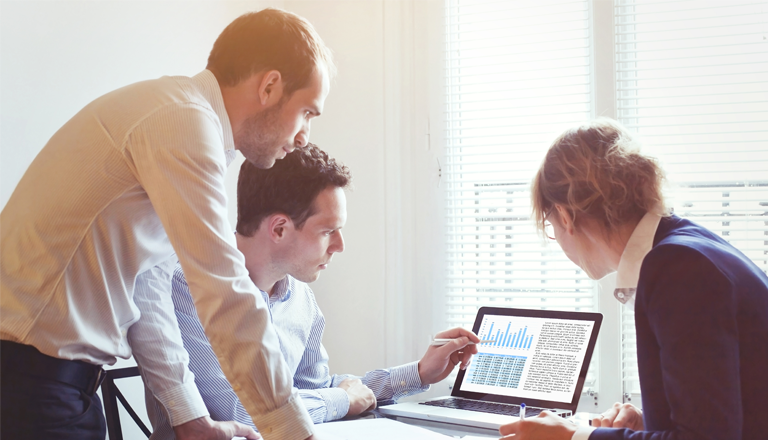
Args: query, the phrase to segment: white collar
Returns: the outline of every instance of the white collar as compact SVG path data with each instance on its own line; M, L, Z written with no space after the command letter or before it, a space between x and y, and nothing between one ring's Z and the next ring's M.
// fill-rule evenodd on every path
M617 274L616 288L613 294L622 304L633 303L642 263L645 257L652 248L655 235L662 216L653 212L647 212L637 225L629 239L620 259Z
M201 93L210 104L220 121L222 129L223 141L225 151L235 150L234 138L231 124L225 106L221 89L215 76L211 71L206 69L191 78Z

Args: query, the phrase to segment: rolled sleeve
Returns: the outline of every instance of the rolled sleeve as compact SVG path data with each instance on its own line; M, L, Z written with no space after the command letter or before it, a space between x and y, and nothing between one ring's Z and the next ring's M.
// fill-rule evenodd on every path
M285 405L266 413L259 414L257 426L262 437L266 440L303 440L313 435L313 423L302 403L298 397L294 394Z

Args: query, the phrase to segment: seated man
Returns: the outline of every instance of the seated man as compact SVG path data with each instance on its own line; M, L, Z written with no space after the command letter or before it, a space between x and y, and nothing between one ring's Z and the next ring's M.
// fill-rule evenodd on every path
M334 253L344 251L341 229L346 221L346 202L344 190L350 179L349 171L311 143L305 149L297 149L268 169L260 169L245 161L241 169L238 182L238 216L236 242L245 259L245 267L267 303L285 361L294 374L293 382L314 422L321 423L360 413L375 407L378 402L391 402L403 396L426 390L430 385L447 377L456 365L466 368L476 347L467 343L480 341L472 332L459 328L442 332L435 337L455 339L443 347L430 347L420 361L392 368L371 371L361 378L349 375L330 375L328 364L328 356L322 344L324 318L307 283L315 281L330 262ZM173 300L185 347L190 357L189 367L212 418L218 421L234 420L256 428L224 375L200 323L182 270L178 265L173 278ZM148 412L154 428L152 439L172 438L173 433L163 407L148 394Z

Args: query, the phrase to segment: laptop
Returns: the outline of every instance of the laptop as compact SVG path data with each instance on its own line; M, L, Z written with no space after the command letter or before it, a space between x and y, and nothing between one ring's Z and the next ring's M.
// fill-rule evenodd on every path
M525 417L532 417L545 409L565 418L575 414L602 321L602 314L596 313L483 307L479 310L472 330L483 340L494 340L480 345L468 368L459 372L450 395L418 402L402 403L379 407L378 411L388 416L417 419L497 430L502 425L519 420L520 404L524 403L526 407Z

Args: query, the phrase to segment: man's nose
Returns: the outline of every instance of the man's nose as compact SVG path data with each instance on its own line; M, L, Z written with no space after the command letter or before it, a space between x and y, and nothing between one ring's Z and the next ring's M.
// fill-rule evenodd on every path
M296 148L304 148L308 144L309 138L310 128L307 122L297 134L294 140L294 144Z
M343 252L345 247L345 245L343 237L340 231L338 231L336 235L335 239L330 249L329 250L330 253L336 253Z

